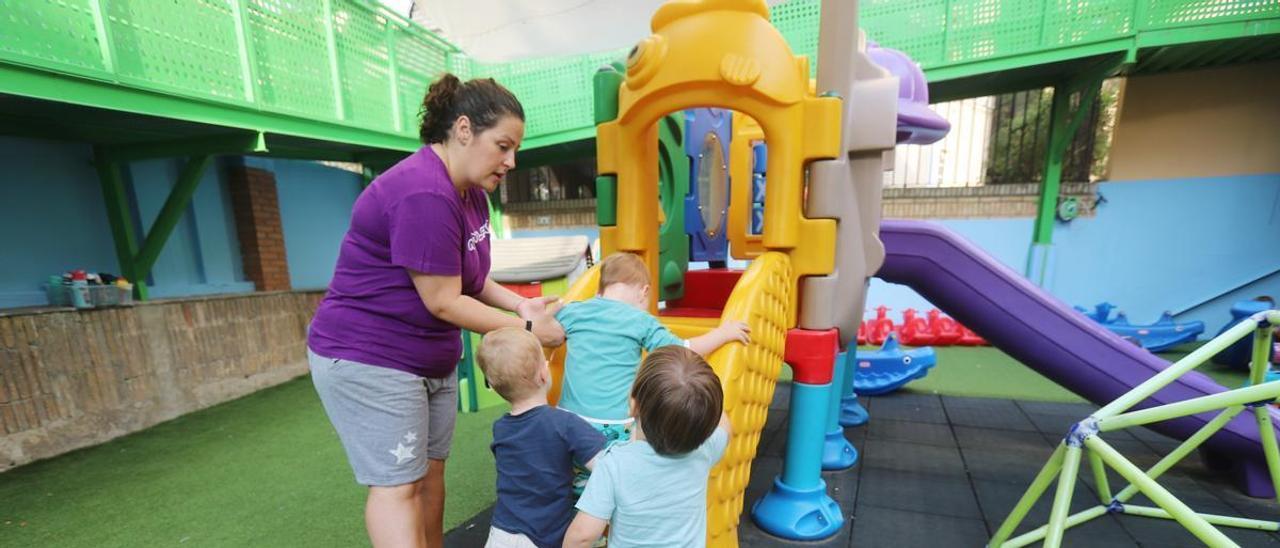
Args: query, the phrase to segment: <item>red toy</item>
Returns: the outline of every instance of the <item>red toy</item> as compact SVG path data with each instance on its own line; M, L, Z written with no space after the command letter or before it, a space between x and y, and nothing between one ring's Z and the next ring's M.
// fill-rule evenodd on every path
M963 328L953 319L949 317L943 316L939 310L935 308L928 311L927 315L927 319L930 332L935 336L934 344L940 346L949 346L957 343L963 335Z
M923 318L916 316L916 310L909 308L903 312L903 324L898 328L899 339L902 343L911 346L929 346L934 344L937 338L934 332L930 328L928 322Z
M871 320L867 335L866 343L877 345L882 345L887 338L889 334L895 331L897 327L893 321L887 317L888 307L881 305L876 308L877 315L875 319Z

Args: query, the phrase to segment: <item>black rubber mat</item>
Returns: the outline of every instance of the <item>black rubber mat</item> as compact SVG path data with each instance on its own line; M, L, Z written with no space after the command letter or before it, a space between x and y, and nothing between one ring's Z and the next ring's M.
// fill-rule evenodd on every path
M868 425L844 430L860 453L859 463L848 471L822 473L830 495L841 507L847 522L838 534L818 542L790 542L761 532L750 520L750 507L769 491L784 465L790 386L780 383L746 491L739 533L740 546L749 547L979 547L985 544L1017 502L1069 427L1097 408L1087 404L1029 402L902 393L863 400L872 418ZM1268 520L1280 519L1280 506L1275 501L1250 498L1237 491L1225 476L1205 468L1195 453L1160 479L1161 483L1198 511ZM1063 545L1095 547L1158 547L1201 546L1200 542L1174 521L1112 514L1067 530ZM1149 465L1179 442L1153 432L1139 429L1104 434L1102 438L1139 466ZM483 547L490 517L487 510L447 534L447 546ZM1070 509L1075 512L1099 505L1091 469L1083 462ZM1222 528L1239 545L1280 547L1280 536L1270 532ZM1021 533L1047 523L1054 487L1050 487L1018 529ZM1111 490L1118 491L1126 484L1112 471L1108 475ZM1151 505L1140 494L1133 503Z

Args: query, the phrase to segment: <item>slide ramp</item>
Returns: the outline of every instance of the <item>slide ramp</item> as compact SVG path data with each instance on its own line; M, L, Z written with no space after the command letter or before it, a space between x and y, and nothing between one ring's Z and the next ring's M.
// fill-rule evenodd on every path
M1078 395L1098 405L1107 404L1169 366L1169 362L1123 340L1038 287L963 238L937 224L917 221L885 220L880 233L887 255L878 277L890 283L904 284L1011 356ZM1214 464L1227 464L1245 492L1253 496L1271 496L1272 490L1254 415L1244 412L1201 446ZM1193 370L1134 408L1144 408L1219 393L1228 390L1204 375ZM1169 436L1184 440L1212 419L1213 412L1151 424L1152 429ZM1280 420L1280 414L1272 409L1272 421Z

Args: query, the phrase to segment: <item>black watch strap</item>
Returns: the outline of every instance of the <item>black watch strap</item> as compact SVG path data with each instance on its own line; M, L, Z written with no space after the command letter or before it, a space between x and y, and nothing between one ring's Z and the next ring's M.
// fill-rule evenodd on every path
M525 323L525 330L531 332L532 330L533 324L533 320L526 320Z

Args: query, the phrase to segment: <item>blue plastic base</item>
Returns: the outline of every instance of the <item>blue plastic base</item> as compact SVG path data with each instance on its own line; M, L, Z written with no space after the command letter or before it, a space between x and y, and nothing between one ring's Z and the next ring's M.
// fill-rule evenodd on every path
M855 447L845 438L843 429L836 429L825 434L822 458L822 471L838 471L845 470L853 466L858 460L859 456Z
M789 540L819 540L831 537L840 531L844 523L844 518L840 507L827 493L825 482L820 480L817 487L807 490L798 490L783 484L780 478L775 478L773 488L753 505L751 514L754 523L767 533Z
M869 414L863 406L858 401L857 397L844 397L841 402L841 407L839 420L839 424L846 427L863 425L867 423L869 419Z

